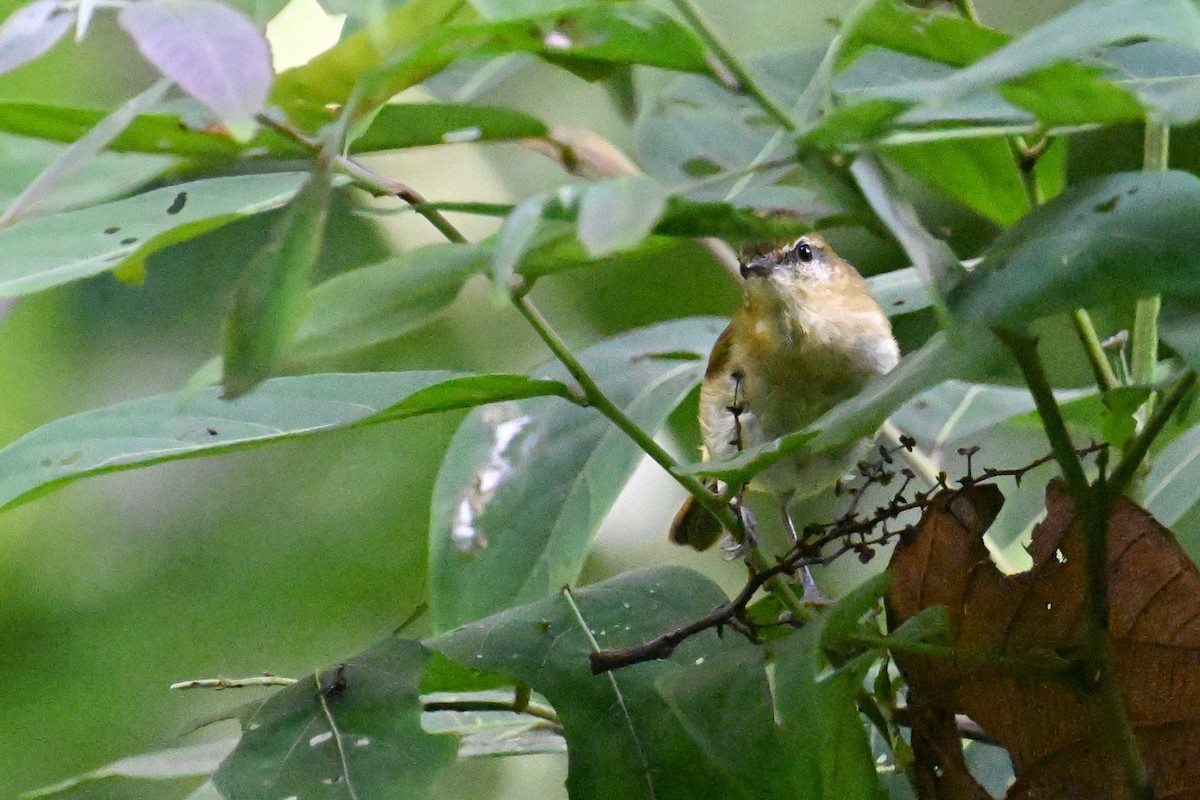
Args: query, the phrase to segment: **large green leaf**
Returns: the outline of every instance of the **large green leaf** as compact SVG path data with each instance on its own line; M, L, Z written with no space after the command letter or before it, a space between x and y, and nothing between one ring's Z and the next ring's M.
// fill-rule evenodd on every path
M614 67L633 63L689 72L709 73L700 41L689 30L658 10L638 4L595 4L521 18L437 25L438 19L444 22L454 8L441 3L425 2L419 25L425 35L399 34L394 25L401 16L411 17L421 13L409 4L391 12L373 42L351 37L304 67L280 77L274 98L294 110L314 115L330 103L344 104L354 95L356 115L364 115L384 104L389 98L439 72L458 58L496 56L516 52L529 52L588 77L600 77Z
M509 140L544 136L547 130L543 122L516 110L458 103L398 103L382 106L365 132L351 143L350 152L359 153L460 142ZM220 155L232 157L241 155L302 156L308 152L304 146L269 129L261 129L248 141L240 142L221 129L197 129L188 127L180 116L166 113L145 113L140 115L107 146L110 151L125 152L168 153L179 155L213 156ZM103 111L22 101L2 101L0 105L0 131L61 142L75 142L106 117Z
M803 769L805 783L813 797L825 800L883 800L886 796L880 784L870 746L856 704L867 671L876 655L868 653L829 670L824 650L845 628L855 624L866 608L875 605L887 582L875 580L843 600L833 609L817 616L776 648L776 685L779 714L790 753Z
M1158 41L1147 41L1107 49L1097 57L1098 61L1108 68L1107 74L1110 80L1132 93L1161 121L1176 125L1186 125L1200 117L1200 51L1193 47Z
M598 676L591 675L588 655L598 647L627 647L690 622L728 600L714 583L694 572L676 567L659 567L626 574L580 590L569 598L562 594L505 611L427 641L426 645L464 666L508 675L542 693L557 710L569 748L568 794L576 800L655 798L659 800L764 796L748 794L698 745L655 687L658 680L686 663L696 664L749 647L741 638L708 631L683 642L669 661L652 662ZM762 661L751 664L747 682L761 684ZM712 698L714 713L732 714L727 698Z
M452 441L434 487L430 525L430 588L434 625L444 630L521 602L536 600L575 580L598 527L643 454L624 434L594 410L531 400L494 406L468 415ZM580 352L578 357L611 399L645 430L655 432L703 374L704 360L724 322L708 318L692 318L653 326L607 340ZM532 372L566 380L565 370L551 363Z
M454 759L457 746L452 736L431 735L422 730L419 683L430 654L416 640L388 639L356 657L277 692L243 719L244 734L236 749L214 774L213 783L225 796L242 800L277 800L291 796L320 800L413 800L430 797L433 784Z
M1002 83L1056 63L1085 56L1107 45L1143 38L1155 39L1189 45L1200 39L1200 11L1189 0L1088 0L1028 32L963 69L941 79L896 86L889 95L895 99L934 104Z
M233 750L238 740L234 738L186 745L155 752L126 757L101 767L45 787L22 794L20 800L32 800L64 794L86 784L109 778L124 778L154 780L176 780L210 775Z
M331 192L331 174L329 162L323 161L278 220L268 239L247 266L235 287L231 307L223 328L223 398L231 399L244 395L272 374L281 363L302 318L308 287L308 279L323 244L325 223Z
M1031 210L1029 197L1009 141L1001 138L984 138L932 142L884 148L883 155L910 174L936 188L948 196L1005 227L1013 224ZM1065 147L1055 144L1036 162L1035 173L1046 199L1055 196L1062 188L1065 169Z
M1142 484L1140 493L1141 504L1163 525L1172 526L1200 502L1196 488L1200 479L1200 426L1196 426L1176 439L1155 457L1151 471Z
M446 243L417 249L376 264L342 273L316 286L309 294L309 313L301 323L291 353L292 361L302 363L385 342L414 330L452 302L467 279L484 268L490 255L483 245Z
M1056 199L1038 209L1000 237L986 251L981 264L950 298L951 311L964 322L983 325L1020 324L1052 313L1162 293L1200 292L1200 272L1195 267L1200 246L1200 179L1180 171L1115 174L1068 189Z
M657 681L659 690L685 729L710 759L741 787L745 794L752 797L802 797L808 788L798 779L802 770L787 754L775 722L773 698L763 665L764 653L756 649L747 648L731 653L726 653L664 673Z
M155 190L126 199L26 221L0 233L0 297L27 294L114 269L140 264L153 252L251 214L260 213L288 202L306 177L303 173L279 173L205 179Z
M10 507L82 477L131 469L161 462L222 453L275 441L498 401L542 395L572 396L564 384L512 375L478 375L435 371L425 372L327 374L271 379L251 394L234 401L220 401L216 389L148 397L59 419L32 431L0 451L0 508Z
M343 39L336 45L303 65L284 71L277 77L271 96L271 103L287 110L294 121L317 125L325 124L334 118L329 108L343 106L350 98L362 76L415 49L449 22L463 6L462 0L411 0L390 10L380 22L361 29ZM361 109L364 114L372 109Z

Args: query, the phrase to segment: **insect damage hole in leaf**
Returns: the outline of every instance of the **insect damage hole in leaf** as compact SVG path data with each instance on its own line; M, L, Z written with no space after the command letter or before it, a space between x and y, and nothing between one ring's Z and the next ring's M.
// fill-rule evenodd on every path
M977 486L941 496L926 512L915 536L899 545L888 568L895 578L887 599L889 628L894 629L925 607L945 605L955 646L977 657L967 661L894 654L912 689L912 704L927 716L913 732L919 770L957 776L961 765L945 754L960 751L957 732L942 723L963 712L1009 750L1018 777L1006 798L1118 797L1124 789L1099 720L1100 697L1068 679L1069 658L1083 650L1086 623L1083 596L1085 559L1082 524L1057 480L1047 488L1047 519L1035 530L1030 549L1034 566L1027 572L1005 577L991 563L981 537L1000 509L1000 496L995 487ZM1200 573L1169 531L1128 499L1117 498L1109 515L1107 569L1111 645L1115 661L1115 677L1158 798L1192 796L1200 789L1200 762L1191 756L1200 738Z

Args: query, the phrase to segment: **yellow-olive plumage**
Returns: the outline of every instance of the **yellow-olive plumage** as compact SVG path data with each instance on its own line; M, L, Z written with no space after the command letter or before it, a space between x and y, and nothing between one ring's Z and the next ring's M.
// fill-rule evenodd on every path
M713 348L701 389L699 418L706 460L727 458L745 449L807 426L837 403L859 392L869 380L892 369L900 357L888 318L871 295L866 281L817 234L809 234L788 245L744 263L744 301ZM815 493L836 480L855 447L817 459L784 459L756 477L751 487L774 494L784 506L791 498ZM689 498L670 529L672 541L704 550L722 534L717 519Z

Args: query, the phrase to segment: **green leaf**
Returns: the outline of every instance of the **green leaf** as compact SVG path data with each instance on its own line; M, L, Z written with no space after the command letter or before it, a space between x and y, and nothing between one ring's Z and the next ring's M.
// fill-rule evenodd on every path
M356 657L276 693L244 719L242 741L213 777L214 785L228 797L244 800L276 800L293 795L318 800L343 800L348 797L405 800L430 797L434 783L454 760L456 745L453 737L429 735L421 728L420 678L430 655L416 640L388 639Z
M93 160L125 129L141 110L154 104L165 95L171 84L166 80L161 80L125 103L98 123L91 129L63 151L16 199L6 205L0 217L0 228L7 227L19 219L26 216L63 182Z
M515 110L459 103L389 103L380 109L365 132L350 144L352 154L462 142L503 141L546 136L547 130L541 120ZM193 129L178 114L144 113L137 116L107 147L114 152L168 153L186 156L304 156L308 152L302 145L271 130L261 129L245 143L234 139L222 129ZM75 142L106 117L103 111L19 101L0 101L0 131L55 141Z
M870 48L877 47L955 66L965 66L975 62L1004 46L1011 38L1006 34L977 24L960 16L941 13L925 13L891 0L878 0L869 9L856 17L853 27L844 34L844 42L838 57L838 70L843 69Z
M272 374L284 358L303 315L309 276L321 249L331 190L331 174L328 160L323 160L275 225L268 240L250 262L234 289L232 305L223 327L223 399L233 399L246 394Z
M1069 63L1063 63L1037 70L1004 83L1000 88L1001 94L1012 103L1032 112L1045 127L1102 123L1114 123L1144 120L1145 112L1137 98L1123 87L1111 82L1099 67Z
M578 235L589 255L596 258L637 246L654 228L666 205L666 191L654 180L645 176L632 176L604 181L590 185L584 192L579 204Z
M987 326L1022 324L1049 314L1162 293L1200 292L1200 273L1191 268L1200 245L1200 179L1180 171L1115 174L1068 189L996 239L983 256L982 263L949 299L952 312L960 321Z
M9 508L80 478L141 467L167 461L218 454L276 441L465 407L475 404L545 395L572 397L564 384L516 375L477 375L438 371L422 372L327 374L269 379L255 393L231 402L218 399L216 388L148 397L51 421L0 450L0 508Z
M381 108L366 131L351 143L351 150L356 153L445 144L486 141L501 141L543 137L549 133L546 124L529 115L512 109L455 103L420 103L416 104L387 104Z
M1157 41L1145 41L1119 47L1108 48L1096 58L1099 63L1109 68L1107 74L1109 80L1131 92L1150 112L1155 119L1173 125L1186 125L1200 118L1200 51L1192 47Z
M23 295L115 269L139 265L151 254L171 244L184 241L243 217L276 208L291 200L306 176L295 172L205 179L150 191L130 198L26 221L0 232L0 296Z
M596 647L627 647L697 619L728 600L722 591L709 580L692 571L676 567L659 567L630 573L576 591L570 599L561 592L538 602L510 609L427 641L428 646L460 664L505 674L528 685L545 696L557 710L568 745L569 768L566 788L572 798L655 798L665 800L704 797L747 797L695 741L655 688L658 680L686 663L696 664L749 647L742 639L708 631L682 642L670 660L653 662L595 677L590 673L588 656Z
M664 673L657 681L658 689L684 728L712 762L718 766L750 797L805 797L795 770L787 757L775 723L772 697L764 665L764 652L754 648L744 648Z
M233 750L238 740L234 738L194 744L124 758L107 765L45 787L21 794L21 800L30 800L58 795L95 781L112 777L118 777L155 780L172 780L210 775Z
M430 506L430 587L433 622L442 631L510 606L543 597L575 579L590 548L592 537L644 453L596 410L532 401L496 405L469 415L455 435L439 473ZM676 405L693 389L703 373L704 359L725 322L709 318L693 318L656 325L606 340L576 354L609 397L646 431L658 431ZM549 363L532 373L569 381L564 368Z
M596 4L545 14L480 23L466 22L443 24L455 8L446 3L425 2L419 10L406 5L390 13L372 42L359 39L357 33L293 74L281 75L275 98L287 108L316 116L328 104L345 104L354 93L356 116L364 116L403 90L439 72L459 57L484 57L529 51L586 77L597 77L617 66L636 64L707 74L709 70L700 43L690 31L665 14L647 6L632 4ZM401 16L409 23L418 16L417 28L431 32L419 37L399 29Z
M277 76L269 103L286 110L293 121L314 126L330 122L334 117L328 110L330 106L344 106L350 99L359 81L367 72L377 69L392 59L415 49L444 26L461 8L462 0L410 0L389 11L379 23L358 30L304 65L287 70ZM374 108L361 108L362 115L367 116ZM375 105L381 107L390 96Z
M634 131L638 163L664 186L689 185L698 178L709 179L722 172L741 170L753 164L795 156L795 146L754 102L742 95L728 92L711 80L684 74L647 96L641 104ZM849 215L848 197L840 191L845 180L839 175L828 175L807 162L758 171L739 179L706 183L687 193L690 200L734 203L737 207L786 212L812 226ZM807 84L820 60L820 52L789 52L775 65L762 59L748 65L759 74L774 74L794 88Z
M910 174L934 187L946 195L1003 226L1010 226L1031 210L1030 201L1009 142L1001 137L952 141L939 141L883 148L882 154ZM1035 170L1046 198L1052 197L1061 190L1065 168L1065 146L1056 142L1039 158Z
M932 305L944 316L944 293L959 282L965 274L965 270L955 254L945 242L932 235L923 225L911 203L899 193L891 179L872 156L864 155L856 159L850 170L859 188L878 218L897 240L927 285Z
M342 273L314 287L308 295L309 314L301 321L290 355L292 363L306 363L391 340L416 329L450 304L466 281L485 267L488 259L487 249L481 245L446 243L421 248L399 255L380 263Z
M822 652L828 614L821 614L793 635L776 646L776 701L786 743L813 796L827 800L882 800L886 797L876 773L874 760L856 704L867 671L877 655L869 652L829 672ZM855 597L854 611L863 597Z
M928 283L922 277L919 270L915 266L873 276L866 278L872 294L888 316L897 316L922 310L931 306L933 301Z
M1069 61L1087 55L1105 46L1124 41L1146 38L1188 45L1200 39L1200 12L1189 0L1086 0L964 68L942 79L897 86L890 96L895 99L934 104L1007 81L1061 61Z
M943 604L924 608L906 620L886 638L892 641L910 643L937 643L949 645L953 643L953 631L950 624L948 611Z
M1200 481L1200 425L1192 428L1174 440L1155 457L1149 474L1141 486L1141 504L1163 525L1172 526L1186 515L1200 500L1196 487Z

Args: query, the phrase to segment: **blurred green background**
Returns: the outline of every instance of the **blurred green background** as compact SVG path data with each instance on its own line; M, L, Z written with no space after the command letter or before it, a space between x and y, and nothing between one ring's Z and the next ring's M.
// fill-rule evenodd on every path
M193 721L251 698L233 693L170 693L168 684L189 678L303 674L361 650L396 627L423 600L429 496L441 455L460 417L447 415L279 445L228 457L182 462L85 481L0 516L0 704L7 710L0 731L0 796L7 797L127 755L170 745ZM128 286L106 276L22 300L0 324L0 444L62 415L178 387L215 352L229 287L270 224L269 215L237 223L153 258L144 285ZM737 303L737 288L699 248L683 246L669 263L632 263L554 278L538 288L541 305L575 344L657 320L697 314L728 314ZM333 365L329 369L399 369L439 367L504 371L527 368L547 355L516 314L494 307L483 283L470 284L447 314L407 338ZM376 159L375 166L439 200L512 200L565 181L557 166L515 145L455 146ZM0 79L0 98L58 99L109 108L145 84L149 74L104 14L84 45L64 44L40 61ZM648 562L682 561L735 586L742 570L716 557L667 548L664 530L683 494L657 468L644 467L611 515L585 576L589 581ZM748 54L820 43L834 30L825 20L847 11L841 2L711 1L702 4L734 51ZM594 129L630 150L631 133L603 89L536 64L491 91L485 101L520 108L548 120ZM364 215L344 202L332 226L320 269L324 275L377 258L387 244L405 249L436 240L434 232L410 215ZM447 789L460 796L561 797L565 758L545 756L511 761L477 761L458 766ZM52 155L53 148L9 138L0 142L0 191L12 197ZM998 0L978 3L984 21L1011 30L1026 28L1070 3ZM852 232L835 232L834 242L867 273L903 265L896 248ZM191 786L109 781L75 792L79 798L179 797ZM116 159L98 181L146 173L146 160ZM695 434L686 409L677 414L673 447L684 453ZM1115 131L1077 145L1101 153L1130 132ZM952 213L939 199L922 193L917 197L931 216ZM491 223L472 218L462 222L471 236L489 232ZM902 337L923 335L920 322L900 326ZM966 257L978 241L955 242Z

